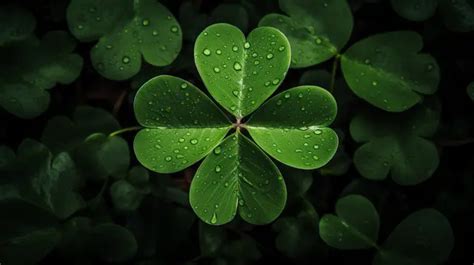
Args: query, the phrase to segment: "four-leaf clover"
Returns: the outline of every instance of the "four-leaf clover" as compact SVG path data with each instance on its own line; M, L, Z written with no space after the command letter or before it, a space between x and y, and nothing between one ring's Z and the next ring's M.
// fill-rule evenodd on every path
M227 114L221 110L202 92L194 85L177 77L162 75L149 80L137 92L134 105L137 120L145 128L139 131L134 141L134 150L139 161L146 167L156 172L165 173L177 172L205 158L197 171L190 188L190 203L196 214L207 223L217 225L230 222L237 213L246 221L253 224L267 224L280 215L286 203L286 186L280 171L267 154L284 164L301 169L315 169L324 165L333 157L338 145L338 138L335 132L327 127L335 118L337 109L336 102L330 93L318 86L301 86L289 89L264 102L278 87L284 78L290 65L290 45L285 35L275 28L260 27L250 32L247 37L237 28L228 24L215 24L205 29L197 38L194 52L196 66L209 92L218 103L234 116L235 120L231 122Z

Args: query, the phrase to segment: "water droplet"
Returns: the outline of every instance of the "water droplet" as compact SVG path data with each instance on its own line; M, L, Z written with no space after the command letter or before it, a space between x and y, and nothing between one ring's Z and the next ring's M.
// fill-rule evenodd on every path
M185 139L183 138L179 138L178 141L179 142L181 143L185 141Z
M278 152L276 153L282 153L282 150L280 149L275 150Z
M157 36L158 34L158 33L155 29L152 33L153 36Z
M128 64L130 62L130 58L126 56L125 55L122 59L122 61L124 64Z
M217 49L216 52L217 55L221 55L222 53L223 52L219 49Z
M277 78L273 80L272 83L272 84L277 85L280 81L281 80Z
M315 155L313 157L314 160L319 160L319 157Z
M372 84L373 86L377 86L378 82L377 84L377 81L373 81Z
M323 3L323 5L326 9L328 7L328 3L324 2L326 3Z
M295 152L297 153L299 153L304 152L300 149L296 149Z
M217 222L217 217L216 213L214 213L210 221L212 225L213 224L216 224Z
M171 162L172 158L171 156L167 156L166 158L165 156L165 161L169 162L170 160Z
M316 38L315 42L317 43L315 44L321 44L322 42L323 41L319 38Z
M84 28L83 25L79 25L76 27L80 30L82 30Z
M277 105L282 105L282 101L280 100L278 100L276 104Z
M207 56L208 56L212 53L211 52L210 50L206 48L206 49L203 50L203 54Z
M364 63L366 64L370 64L371 60L370 62L370 59L365 59Z
M233 66L234 68L234 70L239 71L243 68L242 67L240 63L239 62L235 62Z
M245 205L245 201L243 199L239 199L239 201L238 202L240 206L244 206Z
M221 166L217 165L215 168L215 172L217 173L221 172L221 168L222 170Z
M319 149L319 145L314 145L313 148L315 149Z
M214 149L214 154L217 155L219 155L221 152L221 148L222 147L218 146Z
M246 49L250 48L250 43L249 42L245 42L244 45L245 50Z
M143 27L144 26L148 26L150 22L148 19L144 19L142 22Z
M299 93L298 96L299 98L303 98L303 94L301 93Z
M228 181L227 183L226 181L224 184L225 187L228 187L229 185Z
M220 71L221 70L217 67L213 67L215 68L213 69L215 73L219 73Z
M157 144L156 143L155 148L160 149L161 149L161 145Z
M238 97L239 95L239 91L237 90L233 90L232 93L235 97Z
M427 65L427 71L432 71L434 69L434 65L430 63L430 64Z
M305 134L304 137L306 139L311 137L311 135L309 134Z
M280 46L282 47L278 47L280 48L278 49L280 52L285 50L285 47L284 46Z
M191 144L196 145L198 142L198 140L196 139L191 139L190 142Z
M232 48L233 51L236 52L238 51L238 47L234 45Z
M179 86L183 89L187 88L188 84L183 82L183 83Z
M258 54L254 52L253 54L252 52L252 57L255 58L259 55Z
M254 64L257 65L260 63L257 59L255 62L254 60Z
M268 59L272 59L274 55L272 53L268 53L270 54L267 54L266 58Z
M170 31L174 33L178 32L178 27L176 26L172 26L170 29Z
M319 129L318 129L314 131L314 134L319 135L323 134L321 133L323 132Z

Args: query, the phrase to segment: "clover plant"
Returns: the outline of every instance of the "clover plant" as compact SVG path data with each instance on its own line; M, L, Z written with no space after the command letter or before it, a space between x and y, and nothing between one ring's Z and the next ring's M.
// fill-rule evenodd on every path
M264 102L281 84L289 67L291 54L288 39L279 31L270 27L260 27L250 32L247 37L237 28L228 24L215 24L205 29L197 38L194 50L196 66L209 92L218 103L234 117L233 122L207 96L191 83L177 77L162 75L148 81L138 90L134 104L136 119L145 129L140 130L134 140L134 149L138 159L144 166L156 172L167 173L179 171L205 158L197 171L190 188L190 202L197 215L206 222L214 225L230 222L237 213L249 223L264 224L273 221L283 210L286 200L286 188L283 177L275 164L267 155L289 166L304 169L314 169L325 165L335 153L338 143L338 138L334 131L327 127L335 118L337 109L335 101L331 94L318 86L300 86L289 89ZM255 143L243 132L248 131Z

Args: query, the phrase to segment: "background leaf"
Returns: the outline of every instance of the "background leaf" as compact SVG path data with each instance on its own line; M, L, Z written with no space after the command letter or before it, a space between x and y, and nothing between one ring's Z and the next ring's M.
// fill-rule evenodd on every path
M82 41L90 41L99 40L91 51L91 58L94 68L104 77L114 80L123 80L132 77L140 70L142 58L148 63L157 66L164 66L172 63L180 51L182 43L182 33L179 25L171 12L160 3L153 0L139 0L135 1L121 0L117 1L111 0L97 2L93 0L73 0L67 8L67 18L70 31L77 38ZM116 23L117 19L121 23Z
M342 249L362 249L376 246L379 230L379 217L375 208L371 202L364 197L359 195L349 195L338 200L336 204L336 215L328 214L323 216L319 222L320 236L327 244L335 248Z
M348 41L352 32L353 22L352 14L350 8L345 0L318 0L314 1L308 0L279 0L280 9L289 15L272 14L266 15L259 23L260 26L271 26L279 29L287 36L291 44L292 57L291 66L294 68L306 67L321 63L338 54L338 53ZM333 22L334 17L338 17L338 23Z
M342 72L349 86L356 95L373 105L386 111L395 112L405 111L421 101L424 95L430 95L436 92L440 78L438 66L434 58L426 53L419 54L423 44L421 36L414 32L406 31L398 31L373 35L352 45L341 57Z
M391 0L391 4L394 10L402 17L409 20L416 21L422 21L427 19L434 15L438 4L438 0Z
M0 6L0 24L2 27L0 30L0 46L3 46L12 42L26 39L33 31L36 25L36 21L33 15L27 10L18 6L14 5L7 5L9 4Z

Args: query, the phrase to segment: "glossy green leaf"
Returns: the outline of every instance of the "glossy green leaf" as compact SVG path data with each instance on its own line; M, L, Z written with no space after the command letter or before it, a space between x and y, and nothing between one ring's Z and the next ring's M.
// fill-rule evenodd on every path
M394 10L402 17L409 20L416 21L422 21L427 19L434 15L438 4L438 0L390 0L391 4Z
M439 9L442 16L445 24L447 28L453 31L460 32L468 32L474 30L474 1L470 0L439 0Z
M84 206L84 201L77 191L80 186L80 180L76 172L75 166L70 156L66 153L61 153L54 157L44 145L29 139L25 139L19 147L15 160L10 163L3 173L4 177L3 180L7 181L7 185L13 197L20 198L51 212L60 218L65 219Z
M415 32L405 31L397 31L371 36L356 43L347 50L341 58L342 70L345 78L349 86L356 95L373 105L386 111L395 112L405 111L421 101L425 95L430 95L436 92L440 78L438 66L434 58L427 54L419 53L423 46L422 37Z
M335 132L331 129L327 127L336 118L337 106L335 101L331 94L322 88L314 86L299 86L283 92L275 96L263 105L251 118L246 127L252 137L259 146L275 159L287 165L302 169L313 169L318 168L326 164L333 156L337 150L338 142L338 138Z
M74 155L75 160L79 169L83 175L91 179L101 180L109 176L120 177L126 174L130 164L130 151L127 142L122 138L118 136L110 136L99 133L97 133L90 136L75 150Z
M104 224L100 224L94 227L91 232L89 242L92 251L93 251L103 260L109 262L124 262L132 258L137 253L137 243L133 234L127 229L118 225L110 223L106 223Z
M71 151L78 147L89 136L94 133L98 133L109 134L121 128L118 122L112 114L102 109L85 106L78 106L73 115L72 120L66 116L55 116L49 120L42 134L41 140L45 144L55 153L63 151Z
M226 109L240 119L249 114L259 107L277 88L286 75L290 62L290 47L287 39L281 32L273 28L267 27L255 28L246 39L244 35L237 27L227 24L214 24L205 29L198 37L195 44L194 53L196 66L203 81L212 96Z
M82 68L83 60L79 55L72 53L75 47L74 41L66 32L58 31L53 31L46 34L41 40L31 37L27 40L17 43L13 46L0 49L0 87L0 105L9 112L21 118L27 119L36 117L45 111L49 104L50 98L47 90L53 87L57 84L68 84L74 81L79 75Z
M338 54L339 52L349 40L353 26L353 17L349 6L345 0L279 0L280 8L288 15L270 14L264 17L259 23L260 26L271 26L279 29L287 36L291 44L291 55L292 57L291 66L295 68L307 67L313 65L321 63ZM337 23L333 22L337 17Z
M408 112L399 114L390 114L378 112L364 113L360 114L353 119L350 125L351 134L356 142L365 143L357 149L354 155L354 162L357 169L361 175L369 179L378 180L385 179L390 173L392 180L401 185L415 185L422 182L431 177L438 165L439 161L437 149L433 143L425 139L433 135L436 131L439 121L439 112L436 106L421 105Z
M374 265L397 265L401 264L412 265L424 264L428 265L443 264L448 258L450 253L454 246L454 238L452 229L448 220L440 213L434 209L422 209L408 216L397 226L384 243L381 250L376 255L373 262Z
M162 75L152 79L143 85L137 93L134 104L135 115L139 123L146 128L138 132L134 141L134 149L138 160L146 167L151 170L162 173L177 172L195 163L209 153L224 137L230 128L231 124L219 108L202 92L191 83L176 77Z
M86 0L72 0L67 10L67 17L69 28L73 35L81 41L90 41L99 40L91 51L91 58L94 68L104 77L115 80L122 80L127 79L139 72L142 62L142 57L146 62L156 66L163 66L171 64L180 52L182 43L182 36L181 29L173 15L168 9L158 2L153 0L138 0L134 1L124 0L108 0L104 1Z
M474 100L474 82L472 82L467 86L466 91L469 97L473 102Z
M379 228L379 216L376 209L371 202L364 197L359 195L349 195L338 200L335 208L337 215L329 214L324 215L319 222L320 236L326 243L332 247L340 249L362 249L375 247L378 238Z
M12 42L26 39L33 31L36 25L35 17L27 10L15 5L2 5L0 8L0 25L3 25L0 29L0 46L8 44Z
M201 164L191 184L189 197L192 208L199 217L208 224L219 225L227 223L233 219L238 211L243 220L253 224L266 224L272 222L282 211L286 202L286 187L282 176L275 164L252 142L245 136L238 131L224 140Z

